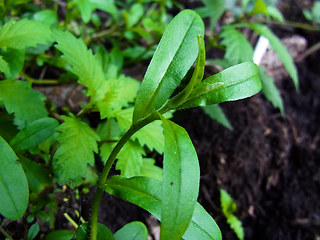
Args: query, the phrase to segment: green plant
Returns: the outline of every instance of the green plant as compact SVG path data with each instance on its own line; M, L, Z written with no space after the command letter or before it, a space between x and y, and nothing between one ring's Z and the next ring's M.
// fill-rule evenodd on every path
M0 212L5 217L14 220L24 216L28 205L27 219L31 224L36 216L40 216L45 221L52 222L52 216L41 203L49 199L52 195L42 196L41 192L49 186L62 185L66 184L70 187L85 186L98 186L92 204L90 222L77 227L76 239L86 239L87 235L92 239L130 239L130 234L137 233L143 240L147 238L145 227L140 223L130 223L114 234L105 226L98 223L98 211L104 191L142 207L161 220L161 239L221 239L221 233L215 222L197 201L200 174L197 156L189 136L183 128L167 119L172 111L182 109L208 105L250 97L260 91L261 87L256 65L250 61L236 65L203 80L205 60L204 27L202 20L196 13L190 10L185 10L176 16L167 27L152 59L139 90L139 82L109 69L113 65L112 61L104 61L110 56L104 48L98 48L95 54L89 50L82 40L75 37L69 32L46 26L47 38L42 39L27 35L23 40L18 37L30 26L37 32L37 28L31 20L9 21L0 30L0 47L12 49L16 46L25 49L38 44L56 42L55 48L64 54L60 57L55 53L54 59L59 59L62 68L66 69L78 78L78 83L86 87L85 93L90 99L77 114L66 111L66 115L60 115L53 106L45 105L43 95L31 88L31 84L37 81L21 74L29 83L13 78L0 81L0 106L3 110L0 116L0 120L6 123L6 132L1 127L0 148ZM144 158L146 145L150 150L156 149L159 153L164 152L163 169L157 167L152 159ZM105 164L97 182L97 174L94 168L94 154L100 149L101 159ZM96 131L90 125L88 113L99 112L101 120ZM47 239L53 239L59 236L71 237L70 231L56 231L49 234ZM120 175L110 176L109 172L117 158L115 168L120 171ZM4 73L15 66L3 59ZM32 225L29 230L31 239L37 232L37 225ZM185 77L196 60L195 70L190 78ZM55 201L51 199L52 209L56 207ZM188 84L184 87L181 83L183 79ZM54 190L59 194L64 192L59 189ZM64 215L76 226L69 216ZM11 44L18 39L18 44ZM31 191L30 197L28 187Z
M305 9L303 9L303 13L306 19L310 21L312 21L316 23L320 23L320 1L315 1L313 6L311 12L309 10Z

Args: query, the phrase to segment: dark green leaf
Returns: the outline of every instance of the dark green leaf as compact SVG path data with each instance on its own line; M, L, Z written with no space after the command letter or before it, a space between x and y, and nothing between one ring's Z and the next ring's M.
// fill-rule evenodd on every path
M8 63L4 60L2 56L0 56L0 71L4 73L9 73L10 71L10 69Z
M199 190L200 172L197 155L192 143L186 131L181 127L169 120L162 118L165 138L165 145L162 182L162 200L161 223L161 228L160 235L161 239L181 239L191 220L197 200Z
M25 50L23 49L14 49L10 48L1 55L3 55L3 59L8 63L10 70L7 72L5 72L6 78L9 79L15 79L21 71L23 69L25 57Z
M253 30L259 34L262 35L268 39L273 50L277 53L278 57L282 62L283 63L285 68L288 72L293 81L293 82L295 86L297 90L299 85L298 80L297 70L292 58L285 46L282 43L279 38L275 35L273 33L267 26L259 24L253 23L248 24L248 26Z
M254 63L250 62L246 62L234 66L229 68L202 81L200 85L210 84L223 83L223 86L213 91L196 97L188 101L180 106L179 109L200 106L204 106L223 102L228 101L232 101L241 99L249 97L255 94L261 90L261 83L257 71L257 67Z
M147 240L148 238L148 234L146 226L141 222L135 221L125 225L125 226L120 229L114 234L115 240Z
M0 136L0 200L0 213L5 217L10 219L15 220L23 216L25 212L28 205L29 194L27 180L26 176L18 159L18 158L6 141Z
M148 68L137 97L135 107L133 118L134 123L141 119L146 117L151 114L154 110L158 110L169 98L188 71L196 59L198 54L198 48L197 35L203 36L204 32L204 26L200 17L194 12L190 10L185 10L176 16L167 27L160 42Z
M269 100L273 105L273 106L279 109L282 115L284 115L284 107L283 103L282 98L278 89L275 84L274 79L273 79L267 75L265 71L262 67L258 67L258 71L259 75L262 85L262 91L268 101Z
M58 124L57 120L56 120L52 118L43 118L33 122L26 127L21 130L10 142L10 145L16 150L14 151L19 151L24 150L37 145L43 142L54 134L55 131L59 124Z
M45 240L68 240L73 239L71 238L75 235L74 234L72 231L68 230L55 230L57 231L50 232L45 238Z
M214 104L212 105L204 106L203 108L204 112L210 116L210 117L218 122L227 128L231 130L232 130L232 127L230 123L224 113L220 106L218 104Z
M31 226L29 229L27 236L27 240L33 240L38 234L40 230L40 228L38 224L36 223L32 225Z
M109 194L137 205L145 209L156 217L161 221L161 188L162 184L161 182L150 178L140 177L127 178L119 176L112 176L107 182L104 188ZM188 240L200 239L217 240L221 240L222 238L221 233L219 228L213 219L203 208L199 203L197 203L193 214L191 222L183 236L183 239Z
M98 223L98 227L97 232L98 230L97 236L97 240L113 240L115 239L111 231L105 225ZM86 240L90 239L88 237L89 223L85 222L87 223L84 223L77 228L76 235L76 239L79 240Z

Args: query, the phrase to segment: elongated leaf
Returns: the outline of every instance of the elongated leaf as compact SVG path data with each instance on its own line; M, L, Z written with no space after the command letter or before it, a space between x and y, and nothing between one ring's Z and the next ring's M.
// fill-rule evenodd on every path
M249 97L255 94L261 90L261 83L258 74L257 70L257 66L253 63L249 62L244 62L246 63L239 64L229 68L202 81L201 85L202 84L206 84L223 83L222 87L205 94L199 96L191 99L179 107L180 109L185 108L200 106L204 106L223 102L228 101L232 101L241 99Z
M226 116L221 108L218 104L212 104L214 105L210 105L203 107L204 112L210 116L210 117L218 122L230 130L232 130L232 127Z
M147 240L148 238L148 234L146 226L141 222L135 221L127 224L123 227L120 229L114 234L115 240Z
M159 108L167 101L175 89L179 84L196 59L198 54L198 48L197 35L203 36L204 32L204 26L200 17L194 12L190 10L185 10L176 16L167 27L160 42L148 68L137 97L134 111L133 120L134 123L141 119L146 117Z
M51 118L43 118L33 122L26 127L21 130L10 142L10 145L16 150L14 151L19 151L24 150L37 145L41 143L47 139L54 134L55 130L58 125L58 123L55 119Z
M288 72L293 81L294 84L297 90L299 87L297 70L292 58L285 46L282 43L279 38L275 35L273 33L267 26L259 24L251 23L247 25L253 30L259 34L262 35L268 39L273 50L277 53L278 57L284 65L285 68Z
M98 227L97 240L113 240L115 239L110 229L105 226L105 225L98 223ZM79 240L87 240L88 234L89 234L88 231L90 229L89 224L88 222L84 223L80 226L77 228L76 235L76 239Z
M44 100L44 96L40 93L30 88L26 82L9 80L4 80L0 82L0 101L3 102L6 109L9 114L14 113L15 115L15 124L19 126L20 129L24 127L26 123L30 123L38 119L43 118L49 116L45 108Z
M150 178L140 177L127 178L119 176L112 176L107 182L104 188L109 194L137 205L145 209L156 217L161 221L161 187L162 183L161 182ZM221 240L222 238L221 233L219 228L213 219L198 202L197 203L193 214L191 222L183 236L183 239L188 240L200 239L213 240Z
M85 123L75 118L71 117L67 117L63 116L64 122L56 129L62 132L57 138L60 144L54 156L53 163L53 168L55 173L58 178L58 183L63 184L67 183L73 180L77 180L86 177L87 169L87 164L94 165L94 152L98 153L97 141L100 140L99 136Z
M18 159L16 155L6 141L0 136L0 200L0 213L7 218L15 220L23 216L26 210L28 203L29 194L27 180L26 176Z
M200 172L197 155L192 143L186 131L181 127L169 120L162 118L165 138L165 145L163 169L162 188L162 200L161 223L161 228L160 235L161 239L181 239L191 220L197 200L199 190Z
M226 46L226 50L224 58L227 60L230 65L230 66L244 62L248 61L252 61L253 55L253 50L250 44L243 34L238 31L231 25L226 25L222 30L222 31L219 37L223 39L221 42L222 45Z
M283 103L282 98L278 89L275 84L274 79L273 79L267 75L265 71L262 67L258 67L258 71L260 79L261 79L262 87L262 91L267 100L269 100L273 105L275 107L279 109L282 115L284 115L284 107Z
M72 231L68 230L55 230L57 231L50 232L45 238L45 240L68 240L73 239L71 238L75 235L74 234Z
M59 43L55 47L63 53L62 58L66 60L72 67L71 71L80 78L77 81L87 87L89 91L88 94L90 96L95 96L96 98L103 98L103 92L100 96L98 92L101 92L103 81L104 83L105 78L102 66L97 57L93 54L91 50L88 50L86 46L82 40L78 39L69 32L65 32L57 30L53 32L55 40Z
M26 19L21 19L23 20L17 21L11 20L3 26L0 30L0 47L5 49L7 48L20 49L24 49L28 47L36 46L37 44L50 42L52 39L50 27L40 22Z

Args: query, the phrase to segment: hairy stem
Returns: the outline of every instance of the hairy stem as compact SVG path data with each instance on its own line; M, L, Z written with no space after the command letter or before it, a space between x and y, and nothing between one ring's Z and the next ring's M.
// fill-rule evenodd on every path
M99 208L102 197L104 191L102 187L105 185L108 176L111 168L118 154L127 141L131 138L132 135L145 126L155 120L159 119L158 113L154 113L148 117L132 125L129 129L116 145L109 156L101 174L99 178L96 191L93 200L91 212L90 225L90 240L96 240L97 238L98 215Z

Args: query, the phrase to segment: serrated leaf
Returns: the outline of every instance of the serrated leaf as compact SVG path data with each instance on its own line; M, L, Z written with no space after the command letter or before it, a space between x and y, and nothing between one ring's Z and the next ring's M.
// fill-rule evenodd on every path
M105 225L98 223L97 232L97 240L115 240L115 239L110 229L105 226ZM90 228L89 223L85 222L87 223L84 223L77 228L76 235L76 239L79 240L87 240L88 238L89 233L88 231Z
M226 116L221 108L218 104L212 104L214 105L210 105L203 107L204 112L208 115L213 119L215 120L230 130L232 130L232 127Z
M148 232L146 226L141 222L135 221L127 224L120 229L114 234L115 240L147 240L148 238Z
M281 12L275 7L271 6L267 6L267 9L268 15L277 20L280 22L284 22L284 18Z
M284 115L284 107L283 103L282 98L278 89L275 84L274 79L268 76L265 71L262 67L258 67L258 71L259 75L262 85L262 91L267 100L269 100L273 105L275 107L279 109L282 115Z
M23 49L14 49L10 48L5 51L2 53L4 60L8 63L9 67L9 71L5 72L6 78L9 79L15 79L22 70L24 65L25 57L25 50Z
M220 189L220 200L223 214L224 214L227 219L227 221L232 229L233 229L236 234L238 238L238 239L243 240L244 238L244 229L243 229L241 221L236 217L232 214L236 211L237 207L236 204L231 197L224 189Z
M57 137L58 142L59 141L60 145L55 154L53 160L53 166L54 172L58 179L58 184L63 184L67 183L71 181L80 179L86 176L88 164L94 165L94 152L97 153L98 151L97 143L100 139L98 135L85 123L73 117L69 117L63 116L64 122L56 129L61 132Z
M143 176L155 179L159 181L163 180L162 179L162 168L159 167L155 165L155 160L150 158L144 158L143 161L143 163L140 174L139 176Z
M197 155L192 143L187 133L183 128L172 122L162 117L165 139L165 145L163 169L162 188L162 199L161 222L160 239L181 239L191 220L197 200L199 190L200 172Z
M108 179L104 188L109 194L137 205L151 213L161 221L161 200L162 196L161 191L161 182L150 178L140 177L127 178L119 176L114 176ZM183 239L188 240L200 239L213 240L221 240L222 238L220 230L218 226L213 219L198 202L193 213L191 222L183 236Z
M72 239L73 235L74 237L74 232L69 230L56 230L54 231L49 233L45 238L45 240L68 240Z
M279 38L275 35L273 33L267 26L259 24L254 23L250 23L246 25L248 26L253 30L259 34L262 35L268 39L273 50L277 53L278 57L284 65L285 68L288 72L293 81L294 84L297 90L299 87L297 70L292 58L285 46L282 43Z
M204 32L204 25L199 15L190 10L183 11L174 18L167 27L147 70L136 100L133 118L134 123L150 115L154 110L158 110L169 98L193 64L198 54L198 48L197 35L203 36Z
M253 48L245 37L231 25L227 25L222 28L222 31L219 37L223 39L221 42L221 45L225 46L226 50L224 58L227 59L227 60L230 65L230 66L244 62L248 61L252 61L253 55Z
M57 120L56 120L52 118L43 118L35 121L30 124L24 128L10 141L10 145L16 150L14 151L19 151L24 150L37 145L41 143L53 135L58 124Z
M37 44L46 43L52 41L51 31L48 26L40 22L26 19L21 20L17 21L12 20L6 23L0 30L0 47L5 49L7 48L20 49L24 49L28 47L36 46Z
M40 164L29 159L21 156L20 158L22 166L26 175L28 181L28 185L30 189L30 190L36 194L38 194L48 186L52 184L49 171L41 165Z
M216 24L225 11L226 9L225 0L202 0L205 6L197 9L196 10L201 17L203 18L210 17L210 28L212 32L215 28Z
M101 92L103 82L105 81L104 71L98 58L94 56L91 50L88 50L86 46L82 40L78 39L69 32L64 32L56 29L53 33L55 40L59 43L54 46L63 53L62 58L68 63L72 65L72 69L71 70L73 74L77 75L79 79L78 82L88 88L88 95L93 96L97 99L101 99L103 96L103 92Z
M120 151L118 155L118 160L116 164L116 169L121 171L121 175L128 177L136 176L140 176L141 170L143 163L143 155L145 155L145 152L141 146L135 142L131 141L128 141L123 147Z
M205 106L219 103L227 101L232 101L241 99L249 97L255 94L261 90L261 83L257 71L257 67L254 63L250 62L245 62L226 69L202 81L200 85L202 84L206 84L223 83L223 86L213 91L196 97L186 102L179 107L179 109L200 106Z
M30 123L38 119L43 118L48 116L48 112L45 108L44 100L44 96L40 93L30 88L27 82L18 81L10 80L4 80L0 82L0 101L2 101L6 109L9 114L14 113L15 115L15 122L21 130L26 124L26 123Z
M25 212L28 205L29 195L28 185L26 176L19 161L17 156L5 140L0 136L0 200L0 212L4 217L12 220L16 220L23 216Z

